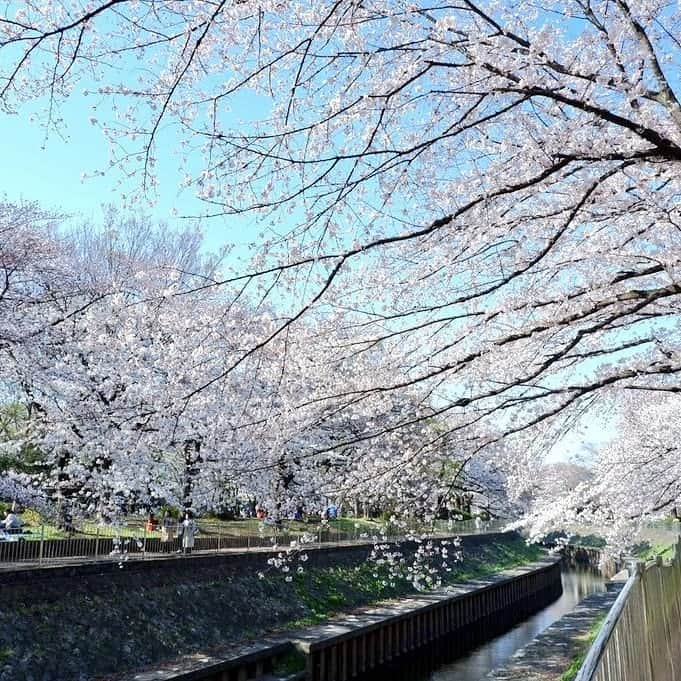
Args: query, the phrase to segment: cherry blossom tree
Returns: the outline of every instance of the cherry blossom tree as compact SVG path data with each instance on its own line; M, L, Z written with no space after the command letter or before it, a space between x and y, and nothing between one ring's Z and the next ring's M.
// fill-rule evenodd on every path
M197 510L210 508L225 487L241 489L257 497L274 515L291 513L301 503L313 510L322 510L325 496L345 495L353 480L349 467L362 474L365 499L386 499L386 491L375 481L400 478L398 469L416 456L403 431L393 436L401 447L380 445L390 456L379 457L374 443L360 444L394 428L405 409L396 409L392 397L366 396L338 412L325 399L331 386L334 392L367 385L372 357L365 353L348 357L339 344L308 324L294 337L276 337L245 361L241 353L277 328L271 310L254 311L241 292L209 285L215 278L210 263L198 261L198 242L180 234L155 232L143 223L114 223L97 235L83 231L60 238L70 253L63 266L79 284L82 297L74 296L74 311L39 329L28 342L15 342L11 350L18 392L30 385L30 399L35 411L8 445L17 448L30 446L41 452L49 474L44 484L56 493L63 511L76 500L84 511L109 516L125 508L154 507L162 501ZM333 452L340 441L352 445L351 467ZM157 241L187 245L186 249L174 247L164 255ZM369 418L376 420L371 438L367 434ZM346 427L360 419L365 422L362 429ZM146 253L140 254L134 244L143 244ZM414 406L408 416L417 425ZM380 472L380 461L386 462L387 471Z
M0 352L5 353L14 345L32 337L48 324L59 323L53 313L56 309L67 307L71 299L79 292L73 283L66 268L63 249L55 237L54 231L58 217L45 212L33 204L17 205L2 202L0 206ZM9 366L6 360L2 365Z
M538 537L558 527L577 534L597 534L607 539L611 551L628 549L635 538L656 539L655 543L668 542L678 531L672 520L678 518L678 506L681 501L681 480L677 453L678 431L678 408L676 396L665 391L658 393L646 390L643 398L636 389L624 394L617 394L617 434L612 441L600 449L589 469L571 467L566 471L551 467L535 473L536 486L530 502L531 532ZM665 521L662 528L654 530L659 521Z
M414 389L431 407L427 418L441 417L468 458L508 440L515 451L532 442L537 430L596 396L636 387L638 395L678 390L679 216L681 113L678 96L681 16L677 7L661 0L588 0L420 2L161 2L157 0L53 0L49 3L10 3L0 25L0 100L7 111L19 111L26 101L40 96L45 103L44 126L60 127L59 105L78 88L93 104L92 120L111 142L112 165L152 196L169 146L179 150L177 182L206 201L206 215L256 214L262 222L259 253L249 273L226 274L216 284L249 286L278 311L236 358L186 395L198 395L247 365L269 344L275 358L308 319L346 358L383 358L365 379L344 387L331 379L315 397L337 411ZM412 420L405 414L389 427L407 428ZM375 434L370 429L353 439L370 442ZM166 144L170 128L178 135L177 144Z

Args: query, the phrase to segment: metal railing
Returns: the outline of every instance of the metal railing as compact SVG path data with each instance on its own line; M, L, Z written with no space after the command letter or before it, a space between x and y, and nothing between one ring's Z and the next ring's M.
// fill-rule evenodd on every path
M177 525L171 527L169 533L162 533L160 525L150 528L144 520L129 520L123 525L108 525L82 522L76 524L63 536L54 537L54 528L48 525L34 526L13 534L3 534L0 543L0 569L22 566L50 566L95 561L139 560L162 557L183 552L182 540ZM361 521L349 529L334 521L313 525L305 530L261 522L257 533L245 524L242 532L237 521L228 525L208 520L198 520L192 551L199 554L283 550L311 546L334 546L405 541L415 534L427 533L442 537L463 534L474 534L495 532L503 529L505 521L478 522L472 521L447 522L441 521L427 527L413 522L409 527L388 524L383 531L363 526Z
M630 576L610 611L577 676L575 681L681 681L681 539L676 545L674 557L669 564L663 564L660 559L648 564L637 563L633 565Z

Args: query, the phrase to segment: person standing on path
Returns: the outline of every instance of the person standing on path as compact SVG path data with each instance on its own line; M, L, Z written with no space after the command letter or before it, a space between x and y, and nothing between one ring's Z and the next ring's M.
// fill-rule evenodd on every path
M163 552L169 552L171 549L171 543L174 539L176 523L175 519L170 514L167 509L163 515L161 526L161 546Z
M194 544L195 536L198 530L195 522L192 517L191 512L187 511L184 519L182 523L182 545L184 553L187 555L191 554Z
M7 513L6 517L3 522L4 528L9 531L19 531L22 525L22 522L18 515L14 511L13 509Z

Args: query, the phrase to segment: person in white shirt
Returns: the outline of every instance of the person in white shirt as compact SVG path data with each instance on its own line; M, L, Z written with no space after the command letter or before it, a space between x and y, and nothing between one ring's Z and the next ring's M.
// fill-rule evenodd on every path
M10 511L7 515L3 522L5 530L13 530L20 529L22 525L21 519L13 512L15 511Z
M198 530L196 524L191 515L191 512L187 511L184 519L181 525L182 537L182 546L185 554L190 554L193 548L195 536Z

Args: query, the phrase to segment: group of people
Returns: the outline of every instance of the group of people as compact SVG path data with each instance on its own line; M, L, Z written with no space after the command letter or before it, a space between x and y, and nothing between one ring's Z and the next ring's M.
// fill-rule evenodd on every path
M171 516L169 512L165 511L160 525L161 533L161 542L165 550L170 551L172 542L178 537L181 541L181 547L177 553L190 554L194 546L196 534L198 533L198 527L190 511L185 512L183 520L177 520ZM0 530L7 532L17 532L21 530L23 523L17 512L13 508L6 513L6 517L0 522ZM150 532L158 528L158 522L152 512L148 517L146 524L146 530Z
M177 537L181 540L181 547L177 552L183 552L190 555L194 546L195 537L198 532L198 527L193 518L191 512L187 511L182 520L177 520L171 516L169 512L165 511L161 520L160 526L161 534L161 542L164 551L171 551L171 545ZM151 513L147 521L146 527L147 531L152 531L158 528L158 522Z

